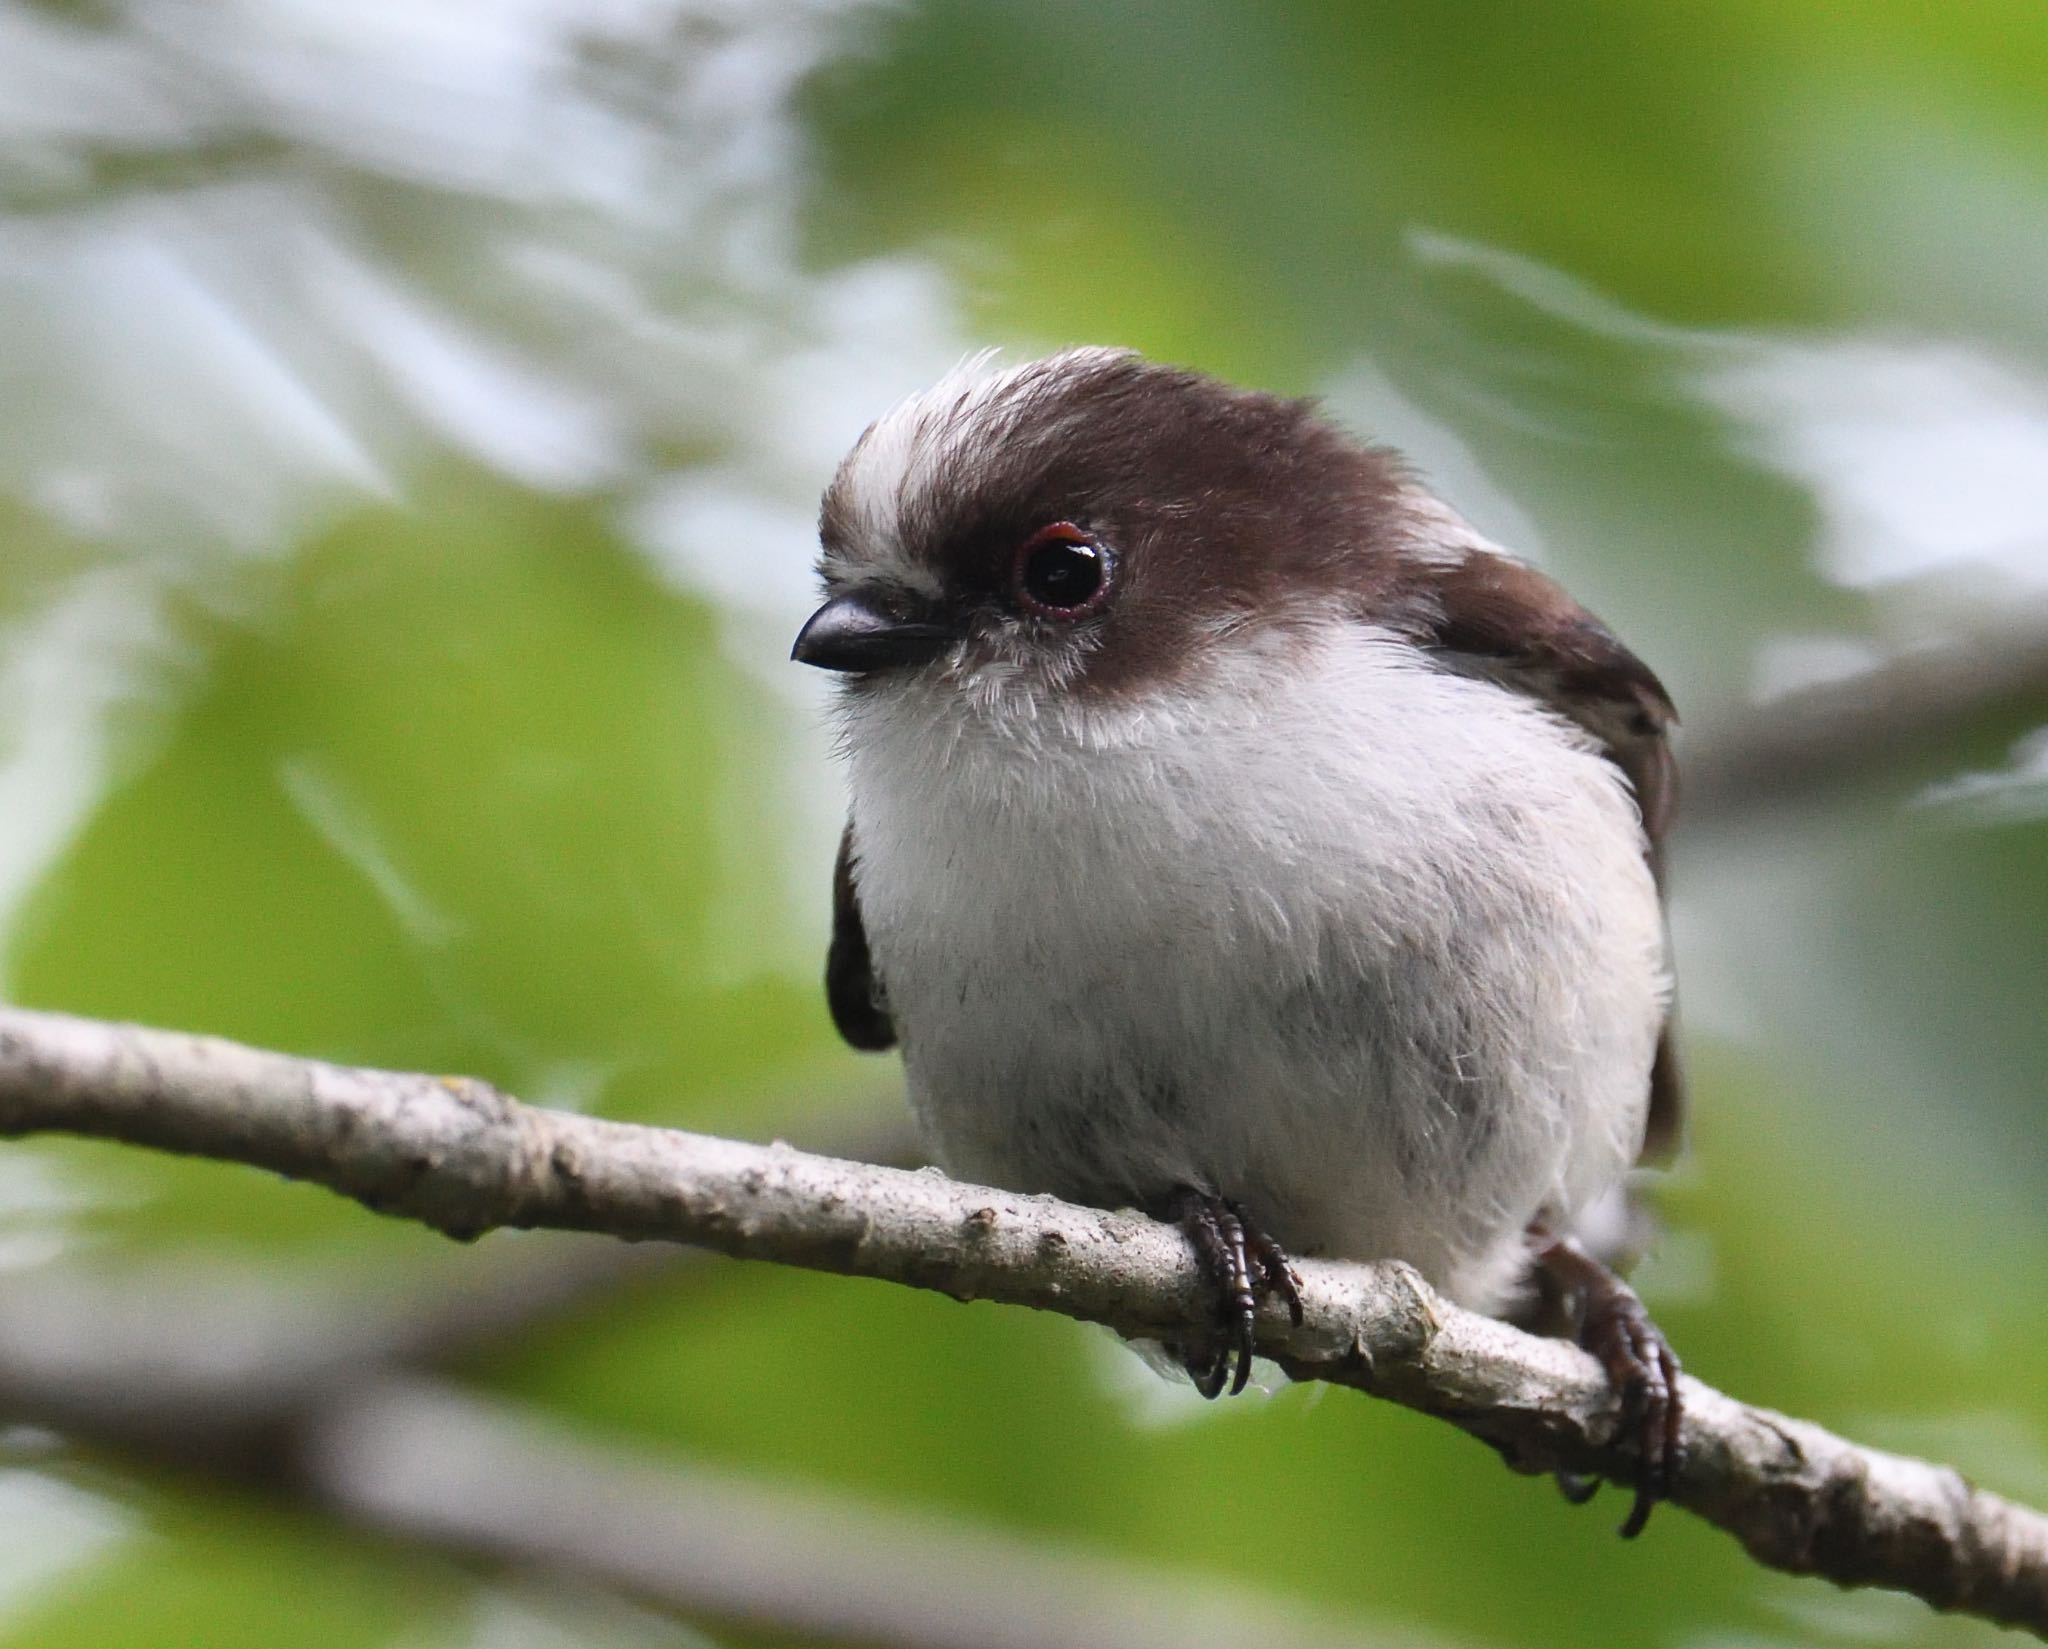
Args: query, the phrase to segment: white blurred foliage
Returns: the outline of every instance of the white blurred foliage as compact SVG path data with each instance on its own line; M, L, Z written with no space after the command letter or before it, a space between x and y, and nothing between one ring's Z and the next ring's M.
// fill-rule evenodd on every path
M98 1218L119 1195L110 1193L104 1181L87 1185L49 1156L18 1152L0 1156L0 1273L28 1270L77 1253L101 1228Z
M89 816L109 780L115 716L135 698L139 683L168 680L182 659L159 616L159 586L134 566L109 565L85 567L40 607L0 629L0 933L5 933L38 880ZM8 983L0 973L0 996Z
M1766 702L1803 689L1851 680L1880 666L1883 658L1870 642L1853 636L1789 634L1765 639L1753 664L1752 681L1757 700Z
M325 236L304 218L305 203L271 188L223 188L188 200L121 203L58 222L37 220L0 226L0 303L12 319L9 347L0 359L0 484L74 539L130 559L188 569L221 556L281 550L315 499L340 493L389 495L393 483L371 450L359 414L320 347L323 332L294 291L292 245L276 243L280 228L301 244ZM265 245L237 244L252 231Z
M17 334L0 372L15 378L1 482L83 537L109 541L181 527L206 544L258 549L287 544L323 487L388 494L396 461L422 445L447 444L527 485L579 489L646 472L655 446L698 443L733 494L815 492L819 472L886 398L953 354L948 301L932 275L910 263L811 275L798 262L804 155L791 100L804 79L851 41L858 0L453 0L427 8L394 0L133 0L112 31L91 30L0 3L0 83L0 179L85 177L95 155L132 150L139 166L183 156L194 175L159 187L96 188L8 223L0 234L0 287Z
M1817 342L1757 339L1724 363L1704 365L1697 382L1703 397L1746 428L1744 444L1757 461L1810 488L1824 523L1815 554L1830 577L1856 587L1885 585L1967 567L1990 583L1995 600L2017 592L2048 597L2048 382L1971 344L1844 339Z
M1676 397L1701 402L1723 415L1731 443L1760 466L1784 475L1809 492L1821 518L1815 553L1825 573L1847 586L1867 588L1940 581L1952 596L1965 573L1979 584L1978 605L2000 606L2015 596L2048 597L2048 380L2018 361L1993 358L1982 343L1964 340L1805 336L1679 328L1647 319L1566 274L1508 252L1432 233L1416 233L1409 248L1424 263L1474 270L1537 309L1592 333L1641 344L1662 361Z
M98 28L0 0L0 191L34 206L0 221L0 299L11 328L0 362L0 488L48 526L72 570L43 580L0 640L0 929L112 783L125 742L111 731L177 690L162 632L174 593L231 600L241 564L288 553L341 507L403 497L409 473L448 453L536 489L600 492L657 568L728 605L736 650L789 692L815 691L782 662L808 593L816 492L872 413L958 354L944 283L910 259L813 273L798 257L806 172L793 95L818 66L856 47L875 0L143 0L116 7ZM830 856L829 770L813 745L801 794L771 799L799 825L780 850ZM780 964L788 930L734 911L725 960L739 972ZM349 857L412 918L373 841L354 832ZM756 853L764 797L728 810Z
M37 1470L0 1469L0 1525L8 1534L0 1544L0 1623L25 1613L65 1577L93 1563L137 1531L138 1517L117 1503Z
M1925 806L1956 808L1964 818L1983 823L2014 823L2048 817L2048 726L2029 733L2015 743L2006 767L1993 771L1969 773L1930 786L1920 799Z

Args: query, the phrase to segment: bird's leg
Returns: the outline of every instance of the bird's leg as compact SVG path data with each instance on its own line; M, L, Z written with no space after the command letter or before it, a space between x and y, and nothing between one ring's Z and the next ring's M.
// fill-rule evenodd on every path
M1638 1463L1634 1504L1619 1532L1625 1539L1641 1533L1656 1502L1666 1496L1679 1458L1682 1415L1678 1361L1636 1293L1606 1265L1571 1238L1555 1236L1539 1227L1531 1231L1537 1262L1572 1303L1577 1342L1600 1360L1621 1400L1624 1427L1633 1433ZM1597 1489L1597 1480L1560 1472L1558 1480L1568 1499L1581 1504Z
M1171 1198L1170 1211L1186 1232L1203 1271L1219 1291L1214 1336L1182 1351L1183 1364L1202 1396L1215 1398L1228 1386L1233 1395L1242 1392L1250 1377L1258 1305L1264 1297L1281 1299L1298 1327L1304 1318L1297 1282L1282 1249L1232 1201L1192 1188L1183 1188Z

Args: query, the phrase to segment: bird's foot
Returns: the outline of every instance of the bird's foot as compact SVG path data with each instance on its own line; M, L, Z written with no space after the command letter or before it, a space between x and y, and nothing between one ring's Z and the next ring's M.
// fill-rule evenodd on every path
M1243 1391L1250 1378L1258 1304L1272 1297L1284 1303L1296 1327L1304 1320L1298 1283L1280 1246L1250 1219L1237 1203L1190 1187L1175 1194L1170 1213L1185 1229L1202 1269L1218 1290L1217 1317L1210 1335L1178 1349L1183 1365L1203 1396L1214 1399L1227 1388L1234 1395Z
M1633 1435L1638 1465L1633 1506L1619 1532L1624 1539L1639 1535L1656 1503L1668 1495L1679 1458L1682 1415L1678 1361L1636 1293L1608 1267L1573 1240L1538 1234L1537 1261L1574 1302L1578 1343L1600 1361L1621 1400L1624 1431ZM1559 1473L1559 1485L1574 1504L1590 1499L1599 1482L1571 1473Z

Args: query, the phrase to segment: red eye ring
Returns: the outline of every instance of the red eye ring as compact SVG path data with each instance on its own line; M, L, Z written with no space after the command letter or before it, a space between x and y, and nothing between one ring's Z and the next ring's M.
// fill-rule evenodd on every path
M1106 597L1111 583L1111 557L1092 535L1069 521L1057 521L1038 530L1017 549L1010 582L1020 607L1041 617L1070 621L1097 609Z

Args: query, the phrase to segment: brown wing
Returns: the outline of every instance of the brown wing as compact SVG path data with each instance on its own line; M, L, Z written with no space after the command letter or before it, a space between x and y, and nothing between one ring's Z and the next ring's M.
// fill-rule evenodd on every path
M1433 618L1424 639L1477 673L1538 700L1589 732L1630 781L1642 816L1651 869L1663 891L1663 843L1676 807L1676 771L1668 733L1678 717L1658 678L1602 624L1545 575L1498 555L1475 549L1457 568L1433 575L1428 606ZM1676 1150L1684 1123L1684 1091L1672 1021L1667 1017L1653 1062L1643 1160L1663 1160Z
M852 826L850 820L842 834L833 876L833 928L826 959L825 982L828 1007L837 1030L848 1044L861 1051L885 1051L895 1046L898 1037L887 1010L886 996L873 966L855 886Z

